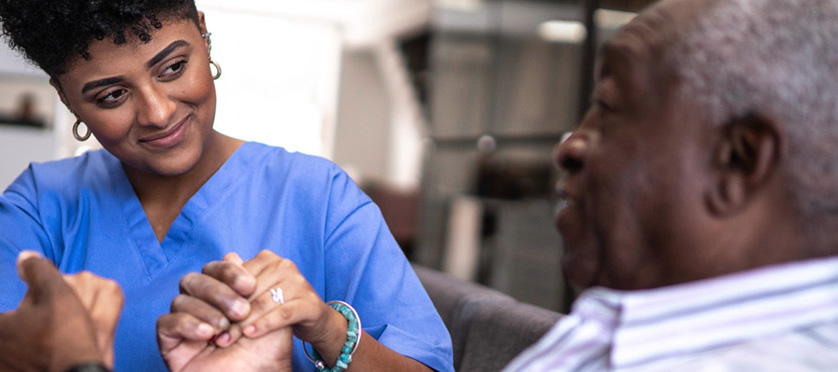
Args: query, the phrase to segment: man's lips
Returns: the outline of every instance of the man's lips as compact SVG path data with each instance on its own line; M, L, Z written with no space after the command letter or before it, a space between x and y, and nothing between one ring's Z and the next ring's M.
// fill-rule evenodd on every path
M575 207L575 199L566 189L562 188L557 188L557 194L558 200L555 205L556 227L561 230L561 221L571 208Z

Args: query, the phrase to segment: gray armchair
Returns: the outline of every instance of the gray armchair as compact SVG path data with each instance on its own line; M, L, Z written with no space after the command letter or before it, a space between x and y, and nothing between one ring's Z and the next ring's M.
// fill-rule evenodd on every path
M454 368L460 372L484 372L499 371L517 355L535 342L554 325L561 315L555 312L520 302L496 290L470 282L458 279L428 268L415 265L414 268L451 334L454 356Z

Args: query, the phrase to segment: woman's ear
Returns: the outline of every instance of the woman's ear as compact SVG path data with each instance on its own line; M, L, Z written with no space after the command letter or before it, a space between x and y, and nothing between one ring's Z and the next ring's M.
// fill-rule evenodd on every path
M713 165L716 179L707 196L707 200L712 212L718 215L729 215L744 209L753 198L768 184L779 165L782 155L781 133L775 122L758 115L750 114L730 121L719 129L719 133L713 156Z
M205 19L205 13L202 11L198 11L199 25L202 33L206 33L207 31Z
M205 13L202 11L198 11L199 29L201 34L203 35L208 33L206 25L205 17ZM204 38L205 45L209 48L209 38Z

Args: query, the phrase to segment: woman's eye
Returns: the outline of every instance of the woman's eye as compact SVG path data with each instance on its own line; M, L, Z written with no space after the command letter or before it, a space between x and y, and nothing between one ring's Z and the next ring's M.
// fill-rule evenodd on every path
M181 60L170 65L166 67L166 69L160 74L160 78L166 80L170 80L175 78L179 76L184 70L189 60Z
M114 107L120 103L121 103L127 91L124 89L117 89L107 93L107 94L96 100L98 105L108 108L109 107Z

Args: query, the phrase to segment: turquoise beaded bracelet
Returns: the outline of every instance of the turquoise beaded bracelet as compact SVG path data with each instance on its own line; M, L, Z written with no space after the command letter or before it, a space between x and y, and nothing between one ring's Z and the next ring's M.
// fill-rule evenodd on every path
M318 372L340 372L344 371L352 360L352 356L357 349L361 336L361 325L360 318L354 308L347 303L342 301L330 301L326 303L336 310L347 319L348 324L346 341L341 349L341 353L336 362L333 368L329 369L318 352L312 348L312 353L310 354L306 347L305 342L303 342L303 349L306 355L315 365Z

